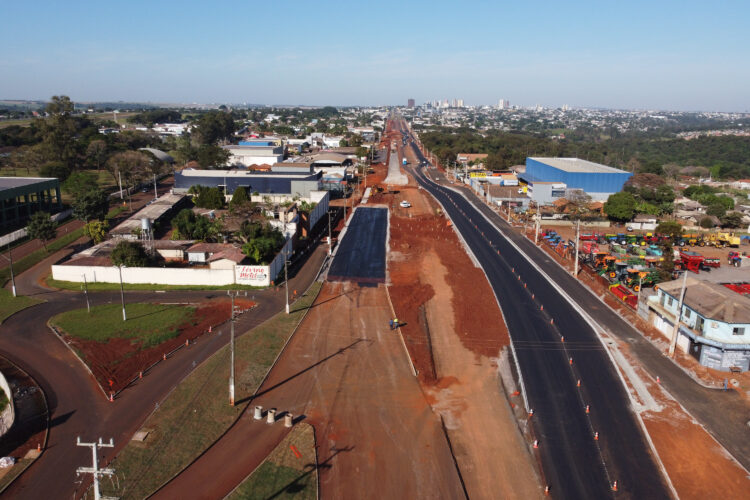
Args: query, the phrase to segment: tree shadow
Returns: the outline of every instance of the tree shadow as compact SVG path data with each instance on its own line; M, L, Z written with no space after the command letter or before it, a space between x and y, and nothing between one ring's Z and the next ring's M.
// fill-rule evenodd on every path
M239 405L251 400L256 399L268 393L294 379L307 372L324 363L332 358L342 354L355 346L361 342L373 342L370 340L360 338L347 346L343 347L314 363L268 388L251 396L239 400L235 403Z
M169 305L157 310L139 315L135 316L130 316L128 319L132 320L150 316L155 315L168 310L177 308L182 306L179 304L175 304L173 305Z

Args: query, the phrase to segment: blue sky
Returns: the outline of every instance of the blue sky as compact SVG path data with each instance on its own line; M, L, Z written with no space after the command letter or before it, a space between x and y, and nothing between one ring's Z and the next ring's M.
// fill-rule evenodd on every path
M575 1L382 1L378 2L300 1L232 2L164 1L92 2L2 1L3 22L0 31L0 99L45 99L54 94L66 94L79 101L123 100L130 101L335 105L404 104L409 96L420 102L441 98L463 98L467 104L491 104L504 97L513 104L528 105L695 110L750 111L750 2L730 0Z

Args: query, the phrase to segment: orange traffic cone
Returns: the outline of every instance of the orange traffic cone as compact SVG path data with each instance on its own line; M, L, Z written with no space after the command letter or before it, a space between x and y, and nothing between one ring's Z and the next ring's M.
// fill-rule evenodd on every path
M535 440L533 444L533 448L536 449L540 448L539 447L538 444L538 440Z
M617 491L618 491L617 481L614 481L614 482L612 486L612 491L616 492Z
M588 405L586 405L585 413L588 414L590 413L590 406Z
M40 452L41 452L41 446L39 442L37 446L37 451Z
M109 402L113 402L114 401L113 394L111 391L109 397Z

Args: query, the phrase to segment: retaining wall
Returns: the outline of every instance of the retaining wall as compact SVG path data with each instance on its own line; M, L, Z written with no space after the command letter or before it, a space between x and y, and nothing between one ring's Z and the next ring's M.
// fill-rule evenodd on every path
M0 371L0 389L4 390L9 402L8 405L0 415L0 436L5 435L12 425L14 421L15 413L14 415L13 394L4 375Z

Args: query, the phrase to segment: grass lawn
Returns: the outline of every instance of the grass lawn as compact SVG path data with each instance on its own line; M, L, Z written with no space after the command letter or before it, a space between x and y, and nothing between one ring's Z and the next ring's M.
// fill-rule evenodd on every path
M34 298L23 296L13 297L12 292L4 289L0 289L0 324L6 319L14 313L39 303L44 302Z
M263 289L266 287L255 287L247 285L228 285L220 286L198 285L175 285L153 284L130 284L124 283L122 287L126 290L155 290L159 291L164 290L237 290L254 290ZM50 275L46 280L46 284L52 288L69 290L74 291L82 291L83 282L75 282L55 280ZM97 283L88 282L88 292L107 291L119 291L120 287L119 283Z
M296 425L290 433L271 453L266 460L241 483L226 499L231 500L254 499L259 500L273 498L284 499L315 500L317 496L317 482L314 431L310 424L301 423ZM291 449L291 445L295 447L301 457L297 458Z
M114 489L109 481L103 483L103 494L124 498L142 499L148 496L187 466L227 430L248 405L249 399L233 407L229 406L227 381L229 364L229 347L225 346L198 367L178 386L146 421L141 428L150 432L144 442L130 441L109 466L115 468L120 488ZM292 307L289 315L282 312L250 331L238 337L236 341L236 399L241 402L253 395L278 355L320 290L320 283L315 283Z
M180 326L194 317L195 307L179 305L168 305L144 303L126 304L127 321L122 321L122 309L120 304L110 304L92 307L89 314L85 308L64 312L53 317L49 322L73 337L100 342L106 342L112 338L123 338L141 341L141 345L145 348L157 345L178 335Z

